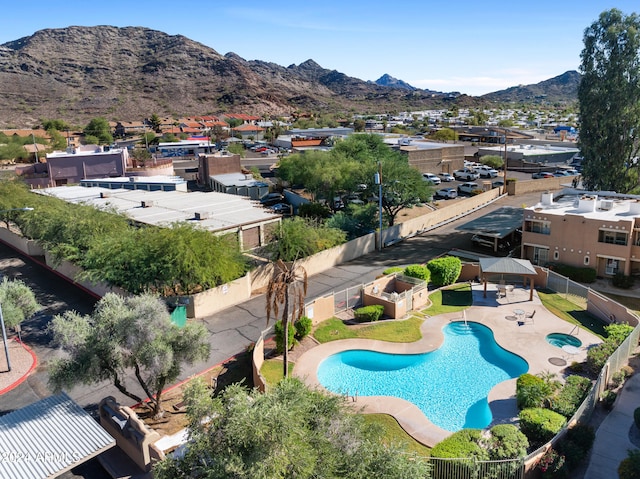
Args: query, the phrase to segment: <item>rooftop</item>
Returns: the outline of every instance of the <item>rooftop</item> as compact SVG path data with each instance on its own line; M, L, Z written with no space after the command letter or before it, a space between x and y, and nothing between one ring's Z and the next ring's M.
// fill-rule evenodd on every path
M537 214L563 216L568 215L577 215L591 219L599 219L611 221L628 221L640 216L640 197L631 197L613 194L586 193L577 195L566 195L554 200L552 193L544 193L539 203L531 207L526 208L527 211L532 211Z

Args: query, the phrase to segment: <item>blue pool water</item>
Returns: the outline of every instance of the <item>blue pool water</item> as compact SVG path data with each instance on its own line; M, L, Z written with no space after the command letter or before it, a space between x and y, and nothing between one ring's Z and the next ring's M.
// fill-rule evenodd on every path
M489 392L496 384L511 378L515 378L528 371L528 363L520 357L501 348L496 342L490 329L478 323L453 322L443 328L445 340L439 349L428 353L408 355L391 354L362 350L348 350L328 357L318 367L317 375L320 382L325 388L335 393L363 396L395 396L411 402L421 409L431 422L445 430L454 432L464 428L485 428L490 424L492 417L487 398Z
M563 333L550 333L545 338L548 343L554 346L561 348L566 345L572 345L570 346L580 347L582 344L581 340L575 336Z

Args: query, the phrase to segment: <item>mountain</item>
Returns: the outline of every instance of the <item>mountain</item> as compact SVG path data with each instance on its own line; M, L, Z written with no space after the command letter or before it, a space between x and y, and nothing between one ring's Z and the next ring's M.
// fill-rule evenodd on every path
M413 91L418 89L401 80L395 78L385 73L377 80L374 83L378 85L383 86L402 89Z
M537 101L554 102L558 102L577 101L577 92L581 77L578 72L572 70L550 79L535 84L527 85L522 85L483 95L481 98L495 102L533 102Z
M312 60L286 67L264 61L248 61L233 53L222 55L213 49L180 35L169 35L149 28L104 26L86 27L73 26L66 28L41 30L30 36L0 45L0 122L8 126L26 126L36 124L43 118L58 118L83 125L91 118L103 116L111 120L140 120L153 114L173 116L214 114L224 112L287 115L299 110L319 112L378 112L441 107L448 101L444 96L421 90L407 90L377 85L322 67Z

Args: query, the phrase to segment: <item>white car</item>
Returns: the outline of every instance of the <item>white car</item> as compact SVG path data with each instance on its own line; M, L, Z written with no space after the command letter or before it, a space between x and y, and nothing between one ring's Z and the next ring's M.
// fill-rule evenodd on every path
M494 178L498 176L498 171L486 165L479 165L472 168L480 175L480 177L490 178Z
M468 168L462 168L464 169L457 170L453 172L454 177L458 180L467 181L471 181L476 180L480 177L479 173L472 169Z
M441 179L436 175L431 173L423 173L423 180L428 182L432 184L433 185L438 185L441 183Z
M467 182L460 184L458 187L458 193L461 193L472 194L474 191L481 190L481 188L479 184L474 182Z
M434 197L438 198L449 199L453 199L457 198L458 194L455 188L442 188L444 189L437 190Z
M455 181L455 177L452 175L448 173L440 173L439 176L442 182L450 182Z

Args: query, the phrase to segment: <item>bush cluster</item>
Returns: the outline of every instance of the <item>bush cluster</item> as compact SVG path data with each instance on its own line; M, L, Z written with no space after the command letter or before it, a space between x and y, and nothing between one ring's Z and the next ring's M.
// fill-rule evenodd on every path
M625 323L616 323L605 326L605 330L608 335L602 343L588 350L586 364L589 371L595 375L599 374L607 360L622 343L633 330L633 327Z
M313 325L312 321L309 317L303 316L294 322L295 333L295 337L297 340L301 340L312 332Z
M288 344L290 349L292 348L296 340L300 341L310 333L312 329L312 320L306 316L302 316L292 324L290 324L287 332L289 337ZM276 350L279 354L284 352L284 327L282 321L278 320L274 325L274 329L276 345Z
M619 479L635 479L640 477L640 451L636 450L628 450L628 457L621 462L618 468Z
M401 272L405 269L404 268L400 266L396 266L388 268L384 270L383 271L383 275L388 275Z
M531 444L538 446L547 442L560 431L566 422L566 418L560 414L551 410L542 408L529 408L521 411L519 415L521 431L525 434Z
M422 280L429 283L431 273L429 269L425 265L413 264L415 265L410 265L405 268L403 272L404 275Z
M558 263L554 263L549 267L554 271L574 281L584 283L591 283L595 282L597 276L597 272L594 268L584 267L577 267Z
M634 283L634 276L626 275L621 272L617 272L612 279L613 286L618 287L624 289L628 289L632 287Z
M565 456L566 465L569 470L573 470L585 460L592 446L595 439L595 432L591 426L582 424L578 424L568 430L566 435L561 439L557 445L557 451Z
M536 408L543 407L550 396L552 391L550 389L549 385L540 377L527 373L526 373L518 377L516 385L516 391L517 407L520 409Z
M449 256L433 259L427 263L427 267L430 272L432 282L434 286L439 287L449 285L456 282L462 270L462 265L461 260L457 257Z
M373 322L378 321L384 312L384 306L380 305L368 305L354 310L354 317L356 321L363 322Z
M567 377L566 381L551 403L551 410L552 410L568 418L572 417L575 413L588 394L592 384L588 378L576 375L572 375Z

